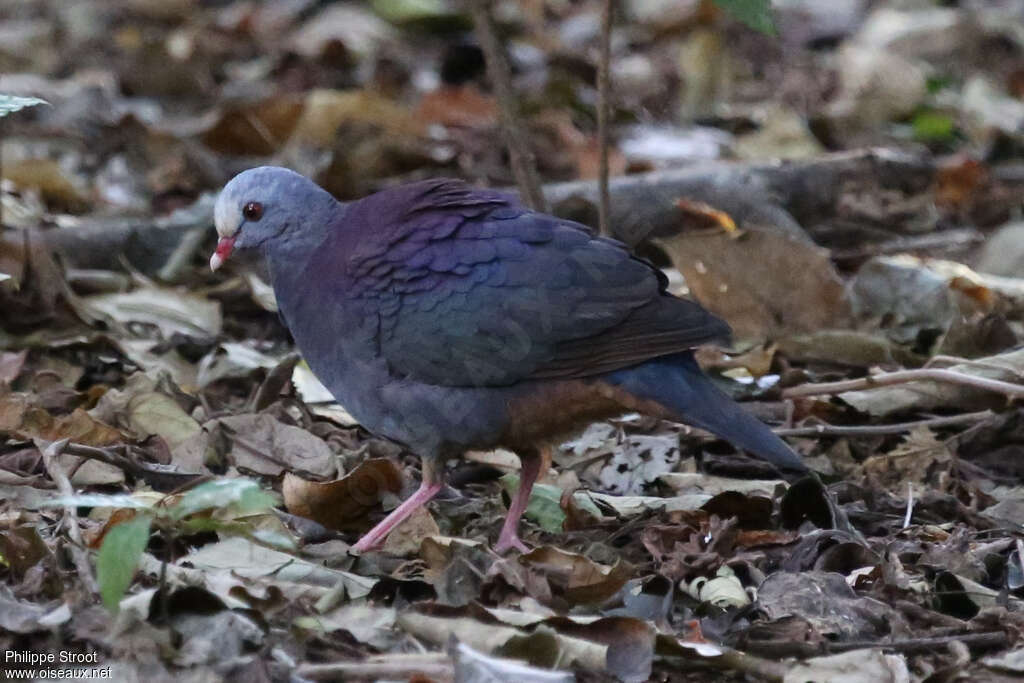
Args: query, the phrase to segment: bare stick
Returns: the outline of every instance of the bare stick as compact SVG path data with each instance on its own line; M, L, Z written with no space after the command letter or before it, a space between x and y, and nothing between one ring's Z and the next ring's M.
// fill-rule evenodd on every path
M529 147L519 119L517 103L512 88L510 71L490 13L488 0L467 0L481 46L485 55L487 72L495 91L502 122L502 131L509 153L511 166L523 200L529 207L539 211L547 210L533 154Z
M369 658L363 661L345 661L322 664L305 663L299 666L296 673L305 678L315 680L327 679L334 680L340 677L367 678L411 678L422 676L444 680L450 680L455 676L451 659L445 654L401 654Z
M824 424L772 430L779 436L872 436L902 434L922 426L931 428L955 426L980 422L996 415L991 409L958 415L938 417L885 425L848 426Z
M611 236L610 217L609 157L609 129L611 82L610 70L611 50L611 32L613 16L613 0L604 0L602 8L601 20L600 49L597 82L598 89L597 114L599 157L599 176L598 180L599 200L599 225L600 235Z
M76 508L72 505L65 505L64 510L64 520L71 542L68 548L80 579L88 591L94 595L99 594L99 587L93 575L86 548L82 538ZM61 439L45 446L42 450L44 465L48 473L56 485L62 496L69 497L76 495L67 475L57 460L68 443L68 439ZM38 448L43 443L37 443Z
M833 394L869 389L885 386L921 381L930 381L957 384L1003 394L1009 397L1024 397L1024 385L976 376L950 370L926 368L879 374L857 379L823 383L807 384L783 390L783 398L791 398Z
M753 644L748 648L752 651L763 652L775 658L794 657L813 657L825 654L847 652L855 650L878 649L906 653L926 652L947 648L950 642L957 641L977 650L1005 648L1009 641L1007 634L1001 631L975 633L953 633L936 636L928 636L898 640L853 641L817 644L791 641L784 642L774 641Z

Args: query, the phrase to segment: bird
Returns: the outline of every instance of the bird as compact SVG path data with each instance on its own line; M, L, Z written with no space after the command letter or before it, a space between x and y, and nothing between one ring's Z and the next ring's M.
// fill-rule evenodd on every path
M470 451L506 447L521 460L520 482L494 547L495 552L528 551L517 530L549 448L577 434L592 422L634 412L691 425L710 432L791 474L808 472L800 457L765 425L716 387L694 359L696 347L729 339L730 326L694 301L672 295L662 271L615 239L598 235L587 226L526 208L513 193L477 188L457 179L430 179L392 187L344 204L306 177L282 167L263 166L243 171L225 184L214 205L214 222L219 241L209 263L214 271L238 251L264 259L283 322L312 371L366 430L396 442L422 459L420 487L349 549L355 555L380 548L389 532L444 488L444 462Z

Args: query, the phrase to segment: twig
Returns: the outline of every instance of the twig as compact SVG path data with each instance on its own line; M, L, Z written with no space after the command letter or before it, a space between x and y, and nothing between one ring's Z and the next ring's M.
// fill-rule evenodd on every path
M445 654L406 654L375 658L362 661L334 662L326 664L302 664L296 670L296 676L314 680L346 678L395 679L409 679L423 676L445 680L450 680L455 676L451 659Z
M977 649L988 649L1006 647L1009 641L1006 633L1002 631L993 632L952 634L934 637L912 638L890 642L880 641L856 641L832 643L827 643L827 651L832 652L842 652L860 649L879 649L895 651L906 653L929 651L946 648L951 641L957 641Z
M78 466L83 466L86 460L96 460L120 469L132 477L146 481L150 485L160 490L185 484L193 483L204 475L192 473L183 473L159 469L136 462L128 456L117 453L113 448L101 448L75 443L68 443L62 452L82 459Z
M909 251L927 251L931 252L942 251L964 250L984 240L984 236L977 229L970 228L966 229L955 229L922 235L904 236L878 243L869 244L850 249L832 251L832 258L836 260L855 260L885 254L905 253Z
M88 591L94 595L99 594L99 587L93 575L85 544L82 538L76 508L72 505L65 505L64 510L64 524L67 528L70 539L69 551L80 579ZM67 475L59 463L58 459L68 444L68 439L62 439L45 445L42 450L44 465L48 473L55 483L62 496L67 497L75 496L75 492ZM40 441L36 444L37 448L45 443Z
M931 428L955 426L980 422L992 417L996 414L990 410L986 410L959 415L939 417L893 424L858 426L843 426L824 424L793 428L779 429L772 430L779 436L872 436L900 434L905 433L922 426Z
M135 477L141 477L144 471L142 467L127 457L116 453L110 450L76 443L67 443L61 452L87 460L96 460L120 469Z
M1007 634L1001 631L976 633L952 633L939 636L930 636L892 641L852 641L831 643L789 642L773 641L747 644L747 652L762 652L775 658L796 657L812 657L858 650L877 649L906 653L925 652L947 648L950 642L957 641L975 650L1005 648L1009 642Z
M264 380L260 385L252 401L252 408L257 412L261 411L270 405L278 399L281 391L290 381L295 367L302 358L298 353L291 353L286 356L269 372Z
M937 364L956 365L975 367L982 369L995 370L1011 374L1016 377L1024 377L1024 373L1012 366L983 359L969 359L945 355L935 355L928 360L923 367L930 368Z
M510 71L491 16L489 0L467 0L482 50L485 55L487 72L495 91L502 123L502 131L509 154L511 167L524 202L531 208L546 212L547 208L542 190L533 153L530 149L519 119L517 104L512 88Z
M600 235L611 236L610 217L609 160L609 131L611 80L610 71L611 49L611 33L614 10L614 0L604 0L602 8L599 59L597 79L598 92L597 109L598 142L599 148L599 176L598 180L599 202L599 225Z
M959 384L1006 395L1010 397L1024 397L1024 385L986 378L945 369L925 368L884 373L862 378L832 382L807 384L783 390L783 398L792 398L841 393L920 381L929 381Z

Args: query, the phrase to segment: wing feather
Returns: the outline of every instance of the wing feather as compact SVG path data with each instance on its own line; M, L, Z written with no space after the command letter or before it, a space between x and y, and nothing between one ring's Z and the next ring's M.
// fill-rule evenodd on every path
M584 377L608 372L729 336L728 326L695 303L666 294L664 276L650 264L631 255L622 243L593 235L586 227L525 209L505 194L474 190L459 181L429 181L411 189L404 206L385 192L356 205L354 219L375 226L375 235L352 251L347 270L353 280L350 294L363 302L368 315L378 316L378 347L393 373L427 383L452 386L505 385L532 379Z

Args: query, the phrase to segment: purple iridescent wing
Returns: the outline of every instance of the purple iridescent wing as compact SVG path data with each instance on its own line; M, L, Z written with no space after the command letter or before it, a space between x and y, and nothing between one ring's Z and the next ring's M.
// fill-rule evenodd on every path
M728 336L728 326L695 303L667 295L661 272L631 254L617 241L595 236L583 226L527 210L503 194L472 189L458 181L430 181L378 194L355 205L345 223L375 226L348 255L349 295L362 302L367 315L377 317L377 344L393 373L426 383L450 386L484 386L505 385L531 379L583 377L608 372Z

